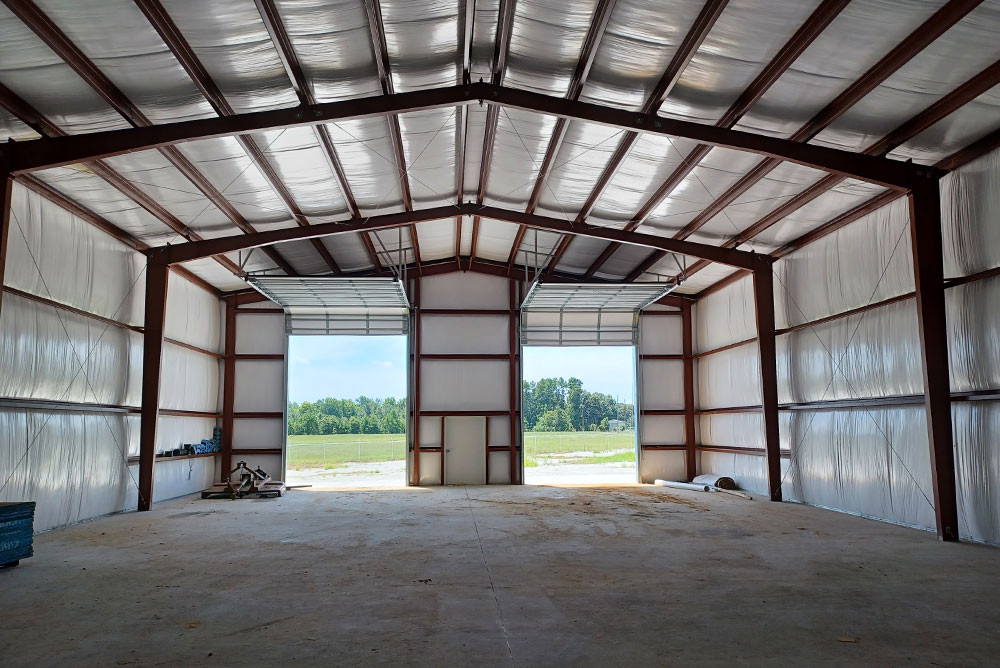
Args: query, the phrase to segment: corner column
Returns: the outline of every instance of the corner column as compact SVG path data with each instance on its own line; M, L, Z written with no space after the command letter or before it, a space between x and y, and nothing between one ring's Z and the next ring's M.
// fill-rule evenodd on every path
M412 485L420 486L420 394L421 344L420 276L414 278L413 300L414 312L414 320L413 369L414 377L413 400L413 473ZM442 439L441 456L443 461L444 454L443 435L442 430Z
M909 195L913 267L920 337L926 417L931 463L931 470L937 532L940 539L946 541L958 541L958 516L951 409L950 380L943 269L943 257L939 184L936 180L928 180L912 189Z
M681 305L684 403L685 435L685 464L686 478L690 481L697 476L695 413L693 340L692 305L686 302Z
M509 287L509 311L508 326L509 348L509 400L510 422L510 442L509 469L510 484L518 484L518 436L520 432L518 428L518 400L519 394L517 366L518 361L517 352L518 337L517 318L517 282L513 279L508 279ZM490 454L487 450L487 459Z
M235 296L228 296L225 300L225 335L223 381L222 431L220 465L220 472L221 482L226 482L233 467L232 462L234 422L235 389L236 346L237 310L237 300Z
M143 369L141 399L139 486L138 511L147 511L151 508L153 496L155 452L159 410L160 380L169 268L163 251L152 250L148 253L145 286L145 303L143 341Z
M11 213L13 178L9 172L0 170L0 312L2 312L3 291L2 287L5 274L5 268L8 245L9 228Z
M761 380L762 405L768 485L770 501L782 502L780 454L780 442L776 358L776 338L772 266L769 258L764 265L753 270L753 282L756 310L756 320L758 339Z

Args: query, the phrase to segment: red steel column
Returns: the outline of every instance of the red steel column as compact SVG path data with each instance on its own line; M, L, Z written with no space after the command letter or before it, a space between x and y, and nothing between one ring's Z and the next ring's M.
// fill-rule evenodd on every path
M683 358L684 413L685 423L685 468L687 480L692 480L697 474L695 416L694 375L692 305L686 302L681 305L682 326Z
M3 292L2 288L5 271L6 258L8 246L8 242L11 204L12 200L13 180L9 172L4 171L0 171L0 313L2 313L2 306Z
M517 473L518 469L517 446L518 425L517 416L518 393L517 354L517 328L516 324L517 312L517 302L516 283L515 279L509 279L509 399L510 421L510 443L509 450L510 484L517 484Z
M414 374L413 403L413 477L412 484L417 487L420 483L420 370L421 336L420 285L420 276L414 278L414 350L413 354ZM442 460L444 456L444 447L442 438Z
M772 267L768 265L753 271L753 281L756 309L756 320L758 335L765 446L769 495L772 501L782 501L780 455L780 446L776 360L776 339Z
M222 429L220 471L221 481L226 482L233 467L232 460L235 407L236 332L237 324L237 301L235 296L230 296L225 299L226 308L225 313L225 335L223 385Z
M959 537L951 410L949 361L946 320L946 307L944 291L940 193L938 183L931 179L913 189L909 196L913 264L920 335L925 404L931 463L931 469L937 532L942 541L957 541Z
M143 339L143 368L141 398L140 449L138 511L150 511L153 497L155 454L159 404L160 379L169 268L162 251L153 251L148 255L145 282L145 305Z

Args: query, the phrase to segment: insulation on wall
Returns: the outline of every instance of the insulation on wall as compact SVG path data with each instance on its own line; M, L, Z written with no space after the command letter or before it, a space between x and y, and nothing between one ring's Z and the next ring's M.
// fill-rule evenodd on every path
M638 467L639 482L650 483L657 479L686 480L685 451L678 449L653 449L657 446L682 446L685 442L685 419L683 415L665 415L661 412L683 410L685 406L683 383L684 363L683 359L663 359L664 355L674 357L683 355L683 333L680 312L677 308L654 305L643 311L640 317L638 355L638 437L640 444Z
M4 279L5 290L0 317L0 425L0 472L0 501L36 500L36 531L137 507L138 466L128 460L137 455L143 336L134 329L143 323L144 258L120 242L15 183L13 194L9 251ZM218 405L219 366L216 357L171 343L165 343L161 399L163 408L215 413ZM166 337L212 352L218 351L221 327L219 299L175 274L169 276ZM214 472L214 464L208 458L156 463L155 501L203 489ZM158 423L157 452L212 436L214 418L162 415Z
M783 404L913 396L923 394L919 334L913 288L908 203L904 197L786 256L775 264L775 298L779 330L841 314L886 300L883 306L783 333L777 339L779 399ZM785 498L931 530L935 526L928 441L923 404L852 408L820 407L780 412L781 447L792 451L782 462ZM996 151L948 175L941 183L946 276L959 277L1000 267L995 235L1000 221L1000 151ZM1000 471L1000 402L973 394L978 401L952 402L959 510L959 534L964 538L1000 544L1000 499L995 492ZM952 392L964 393L1000 390L1000 320L994 305L1000 302L1000 278L989 276L945 289ZM752 342L700 358L698 366L700 409L760 405L757 345ZM702 352L754 337L751 280L746 277L700 300L696 307L696 344ZM760 412L701 415L700 443L711 446L763 448ZM732 474L743 487L762 493L767 489L765 458L737 453L702 452L701 468Z
M456 273L420 279L418 308L420 349L419 402L418 440L421 447L442 448L438 451L421 452L418 461L420 485L442 484L442 460L444 464L444 484L510 483L510 451L489 450L490 446L509 446L511 442L511 408L510 325L508 313L470 314L441 312L450 310L479 309L507 311L510 305L510 282L505 279L470 273ZM478 355L504 356L498 359L469 359ZM516 478L520 477L520 458L515 455ZM517 357L513 377L517 383L520 376ZM514 388L514 401L519 402L520 388ZM448 359L427 356L450 355Z

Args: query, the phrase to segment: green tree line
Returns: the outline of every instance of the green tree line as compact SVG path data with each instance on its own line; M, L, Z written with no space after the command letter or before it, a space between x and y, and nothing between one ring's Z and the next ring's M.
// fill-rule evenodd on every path
M406 399L387 398L383 399L374 399L363 396L353 400L325 398L315 402L289 403L288 412L288 430L290 435L363 434L398 434L406 432Z
M579 379L546 378L536 381L524 381L522 406L525 431L592 431L607 430L609 421L617 419L631 426L633 419L633 404L618 402L610 395L586 391ZM356 399L340 399L326 398L314 402L288 403L288 430L290 435L366 434L403 434L406 428L406 400L401 398L374 399L362 396Z
M526 380L523 385L523 402L522 406L525 431L592 431L607 430L609 421L614 419L621 420L631 426L633 419L633 404L618 402L610 395L584 390L580 379L571 377L567 380L560 378L545 378L535 382Z

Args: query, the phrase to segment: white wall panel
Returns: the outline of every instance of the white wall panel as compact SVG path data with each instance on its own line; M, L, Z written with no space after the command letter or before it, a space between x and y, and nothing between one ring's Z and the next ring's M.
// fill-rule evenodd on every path
M747 276L698 301L693 308L694 336L694 344L695 352L703 352L755 337L756 333L755 308L752 280Z
M5 471L1 481L0 501L32 500L37 502L34 528L39 531L122 510L127 508L127 493L136 486L129 477L124 454L129 448L124 416L120 414L102 415L55 411L51 412L17 409L0 409L0 470Z
M643 409L684 409L683 369L684 363L680 360L652 360L646 359L640 361L640 393Z
M215 352L220 352L222 348L223 321L219 307L219 299L175 273L171 271L168 275L168 291L164 336Z
M965 276L1000 266L1000 150L996 150L949 174L941 181L945 271L945 277Z
M481 309L507 309L509 305L508 283L507 279L469 272L421 278L420 308Z
M700 358L697 367L698 389L698 404L700 408L716 408L751 405L760 405L761 401L759 356L757 344L754 342Z
M162 358L160 408L216 412L219 376L217 359L179 346L164 345Z
M14 295L4 294L0 324L0 366L4 371L0 376L0 396L78 402L121 404L137 402L138 398L128 385L130 365L139 363L141 354L141 336L133 332Z
M420 447L437 447L442 444L441 417L420 417Z
M994 277L951 288L946 291L948 332L949 336L951 383L953 391L968 391L1000 388L1000 306L1000 277Z
M685 418L681 416L667 416L645 415L640 418L640 431L643 445L678 445L685 443Z
M908 395L923 393L918 327L914 300L906 300L848 317L837 319L778 337L779 402L795 402ZM713 365L716 357L752 347L744 346L708 358Z
M178 448L185 444L198 443L202 440L212 438L216 420L211 418L200 418L194 417L161 415L158 420L157 431L156 449L157 453ZM135 430L134 442L136 447L130 454L138 456L138 432L140 421L138 416L129 416L129 428Z
M420 460L419 485L441 485L441 458L442 454L439 452L420 452Z
M678 316L658 316L640 315L639 344L642 354L682 354L683 350L682 327L682 318Z
M234 447L241 449L270 449L283 447L285 440L283 419L234 419Z
M960 403L953 405L956 449L956 469L959 509L959 530L961 536L1000 545L1000 401Z
M489 440L487 445L492 446L506 446L510 445L511 423L509 416L504 415L502 416L487 416Z
M235 412L275 412L284 410L284 366L278 361L237 360L235 365L236 373L235 396Z
M285 346L284 314L260 314L249 316L245 315L236 317L236 354L283 354Z
M506 410L509 402L509 364L505 361L457 361L423 360L421 364L421 411L431 411Z
M509 350L508 336L509 332L509 316L485 316L461 315L421 315L422 338L422 354L463 354L467 353L486 354L507 354Z
M866 516L881 518L904 524L929 528L934 526L930 463L923 406L819 411L797 413L793 425L792 471L787 478L793 485L791 498Z
M639 479L641 483L652 484L656 479L673 480L685 480L686 476L685 459L686 453L682 451L652 450L645 450L642 455L639 465Z
M909 228L909 212L907 198L901 198L784 257L774 265L775 279L776 323L781 328L822 318L910 292L914 289ZM739 283L752 284L748 277Z
M509 453L500 451L493 451L488 453L489 461L489 477L488 484L510 484L510 471L509 464L510 460Z
M110 236L16 183L13 189L6 267L3 281L6 285L90 312L126 323L141 325L144 282L144 257Z

